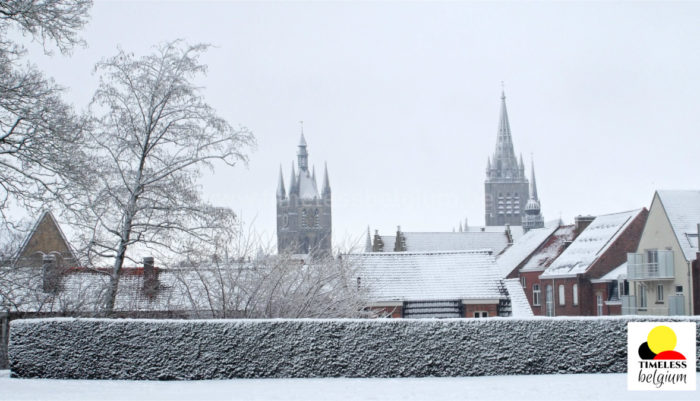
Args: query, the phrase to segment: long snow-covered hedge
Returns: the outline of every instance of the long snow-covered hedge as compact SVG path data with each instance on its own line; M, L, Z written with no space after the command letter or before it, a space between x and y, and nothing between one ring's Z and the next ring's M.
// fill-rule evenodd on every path
M17 377L127 379L150 379L154 380L289 377L402 377L614 372L626 372L626 318L536 318L527 320L493 318L487 319L407 320L182 320L45 319L12 321L9 354L12 374ZM699 319L672 319L695 321Z

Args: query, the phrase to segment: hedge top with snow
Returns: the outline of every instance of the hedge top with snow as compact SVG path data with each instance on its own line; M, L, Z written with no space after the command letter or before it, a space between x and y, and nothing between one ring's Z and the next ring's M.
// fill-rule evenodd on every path
M607 318L451 319L298 320L183 320L80 319L69 318L12 321L9 351L11 371L14 376L74 379L143 379L147 380L291 377L402 377L577 373L620 373L626 371L627 353L627 321L700 321L698 317L661 318L611 317Z

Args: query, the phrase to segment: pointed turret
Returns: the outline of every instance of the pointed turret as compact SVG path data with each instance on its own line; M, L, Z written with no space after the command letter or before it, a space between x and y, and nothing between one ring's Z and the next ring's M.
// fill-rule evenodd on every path
M303 127L302 130L299 146L298 144L299 151L298 149L298 164L300 172L304 172L308 170L308 158L307 145L304 136L303 131Z
M292 161L291 168L291 174L289 188L289 192L290 196L295 193L298 197L297 185L296 180L296 173L294 165Z
M519 158L519 169L521 173L521 175L524 175L524 164L522 156L522 153L520 153Z
M460 233L463 232L463 227L461 221L459 224L459 231Z
M313 166L312 169L312 173L311 177L314 182L315 187L316 185L316 181L315 166Z
M538 201L539 202L537 191L535 174L534 165L534 158L532 158L531 163L531 171L530 192L530 199L533 199Z
M327 167L327 163L324 162L324 175L322 191L322 196L325 197L330 197L331 193L331 187L330 187L328 174Z
M370 228L368 225L367 230L366 240L365 247L365 252L372 252L372 244L370 232Z
M534 164L534 158L531 162L531 176L529 192L529 200L528 200L524 210L523 221L523 228L526 232L531 229L544 227L544 220L541 211L541 205L538 198L535 175Z
M286 193L283 178L282 167L280 164L279 175L278 185L277 192L277 198L279 199L283 199L286 197Z
M491 172L491 160L490 156L488 156L487 161L487 166L486 171L487 177L489 177Z

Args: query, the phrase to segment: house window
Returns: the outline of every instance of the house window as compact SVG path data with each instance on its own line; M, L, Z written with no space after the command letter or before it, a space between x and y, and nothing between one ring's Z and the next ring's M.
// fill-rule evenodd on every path
M540 306L540 288L539 284L534 284L533 287L533 306Z
M683 286L681 285L676 285L675 288L676 288L675 293L676 291L676 295L683 295Z
M546 301L546 316L554 316L554 302L553 289L552 285L547 285L546 288L545 303Z
M575 282L572 287L572 291L573 305L576 306L578 305L578 286Z
M521 279L521 284L523 288L526 288L526 278L527 277L523 276L519 279Z
M649 269L649 272L652 277L654 277L658 276L658 271L659 267L658 262L658 254L657 250L647 250L647 261Z
M558 288L558 291L559 305L563 306L566 304L565 299L565 286L560 284Z
M646 285L642 284L639 284L638 289L639 308L646 308L647 306L647 302Z
M620 280L616 283L618 284L618 293L620 297L628 295L628 291L627 284L624 280Z
M596 295L597 309L597 314L598 316L602 316L603 314L603 298L602 294L598 294Z
M664 300L664 289L662 284L658 284L657 287L657 293L656 302L661 302L661 304Z
M478 318L482 317L483 318L488 317L488 312L482 311L477 311L475 312L474 313L474 318Z

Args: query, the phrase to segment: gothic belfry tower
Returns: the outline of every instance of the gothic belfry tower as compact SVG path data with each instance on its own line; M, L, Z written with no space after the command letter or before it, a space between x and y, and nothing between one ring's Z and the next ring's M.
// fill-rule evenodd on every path
M501 106L496 147L493 157L488 159L486 171L485 190L485 222L487 226L500 226L508 224L514 226L522 225L522 215L529 197L529 184L524 172L524 166L521 155L519 163L515 155L509 123L504 92L501 93Z
M524 232L526 232L531 229L540 228L544 227L544 221L541 212L541 206L538 198L534 167L534 159L531 163L531 175L529 199L525 206L522 223Z
M307 145L304 137L303 126L297 154L297 162L298 172L296 172L292 162L288 193L285 189L281 165L278 182L277 195L277 225L278 253L309 254L316 256L331 254L331 235L332 231L331 206L331 190L328 177L327 166L324 165L324 174L322 188L320 194L317 187L315 168L309 171Z

